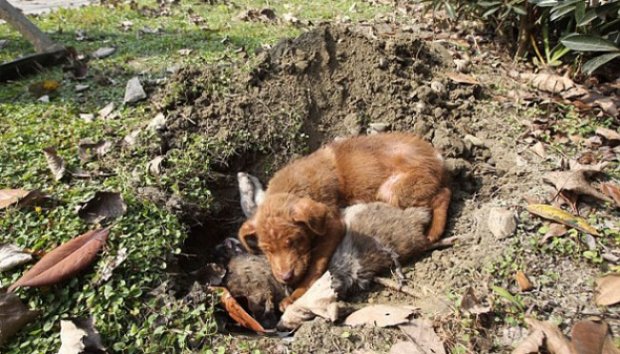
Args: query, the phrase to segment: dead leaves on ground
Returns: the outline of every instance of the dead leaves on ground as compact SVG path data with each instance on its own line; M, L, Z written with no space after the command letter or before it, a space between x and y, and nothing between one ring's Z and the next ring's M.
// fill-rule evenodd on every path
M52 173L53 176L56 181L60 181L65 175L66 171L66 165L63 159L57 154L56 149L52 147L42 149L44 154L47 162L48 167Z
M541 321L531 318L526 318L525 321L530 328L530 335L523 340L512 352L514 354L525 354L546 352L547 351L552 354L572 354L591 353L616 354L620 352L614 346L607 323L588 320L579 321L573 325L571 332L572 339L568 339L560 330L556 325L546 321Z
M260 323L253 318L237 301L230 293L226 288L222 287L210 287L214 290L220 292L220 299L223 306L226 311L232 319L236 321L239 325L252 330L258 333L265 333L267 332Z
M32 259L32 255L29 253L24 251L20 248L14 245L10 244L0 244L0 273L6 271L23 264L30 262Z
M97 223L101 223L113 220L125 214L127 210L127 206L120 193L103 191L105 192L96 192L94 196L85 203L78 211L78 216L83 219L88 223L94 224Z
M31 205L46 197L39 191L37 190L32 190L30 191L22 189L0 189L0 210L5 209L11 206L20 207Z
M436 333L433 327L433 322L426 319L413 319L409 323L398 326L410 340L395 343L390 350L390 354L444 354L446 353L443 342Z
M595 304L602 306L609 306L614 305L620 302L620 274L611 274L601 278L596 281L596 287Z
M61 320L61 327L60 334L61 346L57 354L77 354L92 353L103 354L107 353L107 349L103 346L100 335L95 328L93 317L87 318L80 318L65 320Z
M583 218L573 215L561 209L545 204L531 204L527 206L527 210L531 213L540 217L557 222L595 236L600 236L600 233Z
M382 327L395 326L409 322L414 313L414 310L387 305L371 305L354 312L345 319L344 324L349 326L372 325Z
M33 320L39 315L38 311L32 311L27 308L15 294L11 293L0 293L0 347L12 336L17 333L20 329Z
M91 264L95 259L98 253L106 242L109 234L109 228L89 231L61 245L48 253L19 279L7 289L10 292L16 288L25 286L32 287L39 287L52 285L70 278Z

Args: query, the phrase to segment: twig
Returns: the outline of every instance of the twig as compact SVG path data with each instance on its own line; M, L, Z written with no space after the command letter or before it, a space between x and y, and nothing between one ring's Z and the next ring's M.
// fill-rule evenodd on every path
M405 285L401 285L397 282L391 279L382 277L376 277L372 280L376 283L390 289L401 292L412 297L416 298L420 297L413 291L415 290Z

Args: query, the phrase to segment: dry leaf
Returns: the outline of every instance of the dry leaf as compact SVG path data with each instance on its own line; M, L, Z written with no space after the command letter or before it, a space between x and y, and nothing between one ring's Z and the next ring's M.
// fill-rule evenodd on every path
M524 319L532 331L542 331L546 338L546 346L550 353L555 354L577 354L568 340L562 333L557 326L549 322L542 322L529 317Z
M473 288L469 287L465 292L462 297L460 305L460 310L467 312L471 314L476 315L482 314L490 312L491 308L488 306L483 306L475 295Z
M600 188L603 193L613 199L617 206L620 206L620 188L614 183L609 182L605 182L600 184Z
M354 312L345 319L344 324L350 326L371 325L381 327L395 326L409 322L409 320L414 312L409 309L387 305L371 305Z
M20 329L33 320L39 315L38 311L30 311L14 293L0 293L0 347L12 336L17 333Z
M89 231L61 245L48 253L42 258L29 270L19 279L9 287L8 292L13 291L15 288L25 286L34 287L49 286L70 278L89 265L93 262L97 254L105 243L109 234L109 228Z
M527 206L527 210L531 213L546 219L551 220L593 235L596 236L600 236L597 230L589 224L585 219L571 214L563 210L550 205L540 204L531 204Z
M409 323L398 326L409 338L415 344L418 349L418 352L422 354L445 354L444 343L435 332L433 326L433 322L427 319L414 319Z
M533 330L512 352L512 354L530 354L539 353L541 348L544 343L545 335L543 331L539 330Z
M60 87L60 83L55 80L42 80L44 81L34 83L30 85L28 89L31 94L37 98L54 92Z
M549 238L558 237L564 236L567 232L568 231L566 227L564 225L556 223L552 223L549 225L549 229L540 242L542 243L546 242Z
M17 246L10 244L0 244L0 272L6 271L23 264L30 262L32 259L32 254L25 252Z
M591 173L602 172L602 171L605 167L609 165L609 162L605 161L600 162L595 164L584 164L580 162L578 161L580 160L569 160L569 169L572 171L583 171Z
M125 214L127 209L127 205L122 198L121 194L116 192L96 192L94 196L83 205L78 211L78 216L89 223L99 223L112 220Z
M542 142L538 141L535 145L531 147L531 150L537 155L541 158L545 159L546 157L546 153L544 145Z
M457 83L467 84L472 85L478 85L479 83L473 76L461 73L453 72L447 72L446 75L449 79Z
M614 130L607 128L602 127L598 127L596 130L596 134L601 136L605 138L606 140L611 141L616 141L616 142L620 141L620 133Z
M333 286L333 279L331 273L328 271L311 286L309 290L292 304L287 307L278 324L277 328L290 329L295 329L300 326L303 322L318 316L333 322L338 318L337 295Z
M529 81L532 86L540 90L552 93L560 93L569 89L575 86L574 82L570 78L553 74L545 73L540 73L536 74L522 74L521 77Z
M102 157L108 153L112 149L113 145L110 141L101 141L94 143L87 139L81 141L78 145L78 153L80 160L84 162L89 161L94 157Z
M580 354L598 354L602 353L605 340L608 334L609 328L606 322L596 322L588 320L583 320L574 324L571 331L571 342L576 352Z
M558 192L567 191L575 193L579 195L586 195L608 202L613 202L613 200L597 190L596 188L592 187L586 177L588 171L584 170L578 170L576 171L570 171L552 172L548 173L543 176L543 181L554 186Z
M55 148L51 147L43 149L44 154L47 161L48 167L52 173L56 181L60 181L64 177L66 170L65 162L62 158L57 155Z
M94 321L92 317L87 318L79 318L67 320L61 320L61 326L60 335L61 345L58 354L103 354L107 353L107 349L103 346L100 335L94 327Z
M612 274L604 277L600 278L596 281L597 286L596 287L595 304L602 306L608 306L613 305L620 302L620 274Z
M36 190L29 191L21 189L0 189L0 210L4 209L10 206L15 205L16 207L20 207L30 205L35 202L44 198L45 197L40 191Z
M517 271L515 275L515 278L521 292L525 292L533 289L533 285L525 273L521 271Z
M259 333L265 333L266 331L262 326L262 325L246 312L243 308L230 293L226 288L222 287L210 287L211 289L221 291L222 293L220 297L221 302L230 317L234 320L240 325L244 327L252 330Z

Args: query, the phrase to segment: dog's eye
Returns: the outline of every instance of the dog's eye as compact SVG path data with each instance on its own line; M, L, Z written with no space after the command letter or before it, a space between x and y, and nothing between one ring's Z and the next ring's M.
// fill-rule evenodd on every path
M285 243L287 247L290 247L294 245L294 240L290 238L286 239Z

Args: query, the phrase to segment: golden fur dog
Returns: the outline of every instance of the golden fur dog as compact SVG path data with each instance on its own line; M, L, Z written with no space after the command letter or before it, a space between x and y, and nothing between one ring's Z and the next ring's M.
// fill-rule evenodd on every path
M244 223L239 232L239 239L249 251L262 251L267 256L275 278L282 283L296 286L296 290L279 304L282 310L302 295L326 270L330 259L345 233L345 228L340 215L340 208L357 203L381 201L400 208L416 206L427 207L432 210L432 221L426 233L429 241L433 242L439 239L444 230L451 193L447 187L446 174L441 156L429 143L414 135L402 133L391 133L357 137L338 141L321 148L308 156L295 160L276 173L269 183L263 201L252 218Z

